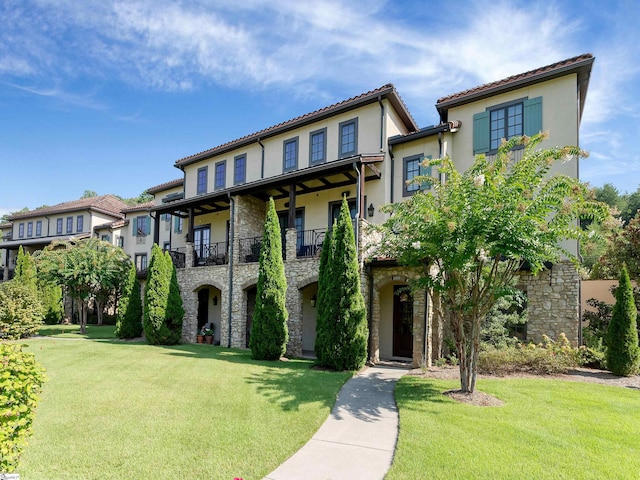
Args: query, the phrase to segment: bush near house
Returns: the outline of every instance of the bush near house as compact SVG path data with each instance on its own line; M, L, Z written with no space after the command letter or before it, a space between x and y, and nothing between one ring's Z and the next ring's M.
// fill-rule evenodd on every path
M36 334L43 322L43 310L35 289L12 280L0 284L0 339L16 339L28 337Z
M31 426L35 415L35 411L41 386L45 380L43 368L36 362L33 353L22 352L22 345L0 343L0 473L11 473L16 471L20 455L27 443L26 439L31 433Z
M626 266L623 265L620 275L619 285L615 293L616 300L607 332L607 350L606 357L608 370L617 375L626 376L633 374L637 371L640 358L640 348L638 344L638 335L636 322L637 311L633 296L633 292Z
M141 287L137 275L135 265L131 264L129 273L126 281L122 288L122 296L118 303L115 334L119 338L135 338L140 336L143 330L142 321L142 314Z

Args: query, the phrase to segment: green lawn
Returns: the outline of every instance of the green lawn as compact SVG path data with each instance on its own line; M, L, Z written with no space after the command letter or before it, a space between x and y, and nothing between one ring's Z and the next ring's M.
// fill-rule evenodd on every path
M394 463L386 479L391 480L427 478L431 480L444 479L637 479L640 471L640 390L587 383L537 379L511 379L479 380L478 390L491 394L506 402L503 407L480 407L458 403L443 395L443 391L459 388L459 382L408 377L404 377L397 383L396 394L400 415L400 435Z
M262 478L302 446L316 431L328 415L340 388L351 374L312 370L310 361L260 362L251 360L248 352L205 345L187 345L160 347L109 340L97 341L65 338L68 333L59 338L34 338L25 342L47 370L48 381L45 385L34 424L34 431L19 467L22 480L57 479L143 479L174 478L231 480L236 476L246 480Z
M50 336L60 338L74 338L97 339L115 339L115 326L107 325L86 325L86 334L80 334L80 326L76 324L70 324L66 325L58 324L56 325L43 325L39 330L38 335L43 336Z

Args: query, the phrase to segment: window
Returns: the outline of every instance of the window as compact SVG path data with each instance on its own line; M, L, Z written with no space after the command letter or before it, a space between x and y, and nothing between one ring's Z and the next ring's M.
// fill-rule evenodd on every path
M298 252L303 245L304 239L304 208L297 208L295 212L295 226L297 233L296 249ZM286 229L289 228L289 214L288 210L277 212L279 220L282 238L282 243L283 251L286 251Z
M217 190L225 188L226 184L226 161L222 161L215 164L215 189Z
M135 254L135 260L136 270L139 272L148 270L147 269L147 255L148 254L145 253L141 254Z
M285 141L283 145L283 171L286 172L298 169L297 168L298 162L298 137L293 138Z
M116 245L121 248L124 248L124 237L122 236L117 236L116 239Z
M42 221L40 220L36 222L36 236L41 236L42 234Z
M148 216L136 216L135 230L134 235L137 236L147 236L150 232L150 222Z
M342 201L337 201L329 203L329 228L333 227L334 223L339 218ZM348 199L348 205L350 213L352 220L356 219L357 212L356 207L357 209L356 199ZM366 198L365 203L366 205Z
M339 157L343 157L357 154L357 119L353 119L339 124Z
M104 234L101 236L101 240L103 241L110 242L110 236L108 234Z
M62 235L63 233L63 220L62 218L58 218L57 220L56 227L56 234L58 235Z
M169 241L165 241L163 244L163 251L170 251L170 243Z
M478 113L473 116L474 129L473 134L473 142L474 154L485 153L495 154L503 139L507 140L515 136L525 135L530 136L539 133L542 129L542 96L531 99L525 98L491 107L485 111Z
M83 230L83 217L82 215L78 215L77 217L76 224L76 231L78 232L82 232Z
M183 218L178 216L175 216L174 219L174 232L177 233L182 233L183 229Z
M431 166L423 166L422 163L425 158L425 156L421 154L403 158L403 196L408 196L420 190L427 190L431 188L431 182L422 182L421 184L413 183L408 184L407 182L418 176L431 176ZM431 156L427 156L426 159L431 159Z
M234 157L234 185L243 184L246 180L246 156L245 154Z
M73 232L73 216L72 218L71 216L66 218L66 233L70 233L69 234Z
M208 168L207 166L197 169L197 195L203 194L207 192L207 182Z
M310 152L309 156L311 165L322 163L326 161L326 128L321 130L315 131L310 133Z
M20 238L24 238L24 223L20 223L18 227L18 237Z
M28 222L27 225L27 237L32 237L33 235L33 222Z

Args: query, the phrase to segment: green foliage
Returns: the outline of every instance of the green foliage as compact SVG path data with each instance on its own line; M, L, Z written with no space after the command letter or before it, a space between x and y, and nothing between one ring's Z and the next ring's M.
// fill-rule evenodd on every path
M142 323L142 311L141 288L137 275L135 266L131 264L127 279L122 288L122 295L118 303L115 335L119 338L135 338L140 336L143 330Z
M442 306L455 340L460 366L462 391L474 391L480 338L480 323L500 297L509 292L522 265L526 261L534 275L544 268L545 262L556 262L566 256L577 263L577 259L561 246L562 239L585 239L589 235L577 225L576 218L602 220L608 216L608 207L592 199L587 187L576 179L563 175L550 175L551 165L567 158L586 156L579 148L570 146L541 150L535 150L547 134L539 134L532 137L514 137L501 145L496 156L490 161L481 154L469 169L461 174L449 158L423 162L435 167L448 179L445 184L433 179L432 193L418 192L406 201L385 207L392 214L382 227L383 242L380 254L398 259L400 264L414 268L419 278L411 284L414 289L433 289L441 292ZM510 152L517 145L525 146L521 160L514 162ZM425 177L415 177L414 182L424 181Z
M287 285L282 254L282 240L280 227L273 199L271 197L267 210L260 256L259 273L257 286L256 303L252 319L252 327L249 341L253 359L277 360L285 353L288 336L286 300Z
M44 324L51 325L61 323L64 313L62 289L59 285L40 281L38 288L40 300L44 310Z
M624 263L629 273L630 277L636 279L640 278L640 215L632 219L621 229L619 228L612 231L608 237L608 242L606 250L602 256L596 261L592 269L591 278L596 279L616 279Z
M21 245L18 250L18 254L16 262L14 280L35 290L37 287L37 276L35 262L33 258L30 254L24 252Z
M515 289L510 293L497 299L493 307L482 322L481 329L481 349L495 348L500 349L514 346L518 343L518 339L511 335L509 328L525 324L527 320L526 307L526 294L519 290Z
M0 339L16 339L29 337L37 333L43 321L43 310L35 290L18 282L11 280L12 281L0 283Z
M356 370L362 367L366 361L367 351L368 328L364 300L361 289L358 260L352 221L347 201L343 198L339 217L334 229L330 247L327 249L332 255L323 266L330 265L329 271L321 273L322 282L319 302L327 303L323 306L321 325L320 338L321 353L318 361L324 365L337 370Z
M612 317L607 332L607 352L606 357L608 370L617 375L627 376L635 373L638 369L640 358L640 348L638 344L638 336L636 320L637 311L633 296L633 291L626 267L623 265L620 275L619 284L616 290L616 302L613 308Z
M158 245L154 243L148 270L147 282L145 290L143 327L148 343L156 345L171 345L179 343L181 336L181 331L183 316L182 303L180 298L179 305L172 305L171 302L176 303L177 279L173 288L172 285L175 272L173 265L169 256L164 253Z
M335 318L335 310L336 304L332 297L331 280L332 276L331 272L333 253L332 230L327 231L323 243L319 263L317 310L315 349L316 358L320 365L328 365L333 354L333 346L337 344L337 340L334 337L335 330L332 324L332 319Z
M18 466L19 457L27 443L27 439L30 434L41 387L45 380L44 369L35 362L34 354L22 352L22 345L0 343L0 472L7 473L15 472Z
M596 348L600 345L606 344L606 336L612 313L613 306L604 302L598 300L594 298L590 298L585 302L590 306L596 309L595 311L585 309L583 315L582 321L589 324L583 327L583 342L587 347Z
M518 344L514 347L503 349L493 349L482 352L479 357L478 369L480 373L499 375L505 375L515 373L548 374L564 373L580 364L578 350L571 347L565 335L561 334L557 342L544 335L544 342L540 344Z

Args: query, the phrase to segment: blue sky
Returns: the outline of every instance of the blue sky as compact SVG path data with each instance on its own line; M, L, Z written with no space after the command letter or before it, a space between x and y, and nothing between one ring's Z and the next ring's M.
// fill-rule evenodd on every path
M421 128L436 123L436 98L584 53L596 56L581 129L581 146L592 155L581 163L581 178L595 186L612 183L622 192L634 192L640 185L640 45L640 1L447 1L391 1L371 0L294 2L289 0L198 1L152 0L24 0L0 2L0 213L76 199L86 190L135 197L147 188L181 176L173 165L176 160L391 82L395 85Z

